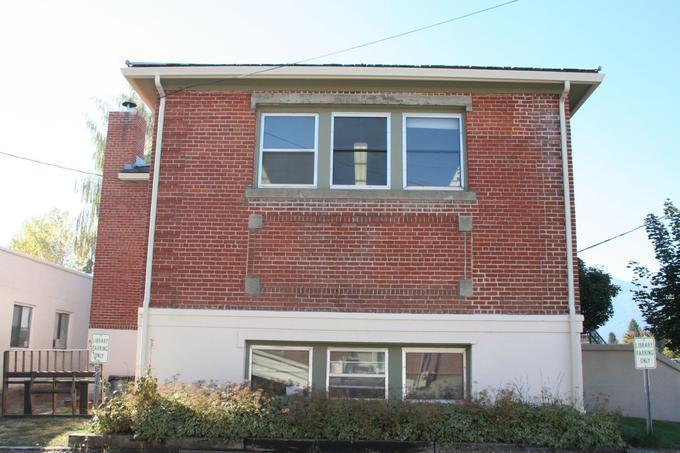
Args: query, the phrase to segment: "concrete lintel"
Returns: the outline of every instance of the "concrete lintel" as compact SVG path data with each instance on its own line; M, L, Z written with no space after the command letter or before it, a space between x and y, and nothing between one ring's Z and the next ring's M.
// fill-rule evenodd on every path
M390 200L413 200L436 201L453 201L476 202L477 198L474 192L463 191L407 190L398 191L386 190L363 190L341 189L310 189L266 188L247 188L245 194L246 199L343 199Z
M254 92L251 97L251 105L253 109L261 105L375 105L398 106L426 106L449 107L463 107L468 111L472 111L472 96L458 95L427 95L408 93L377 93L355 94L337 93L333 94L313 93L262 93Z

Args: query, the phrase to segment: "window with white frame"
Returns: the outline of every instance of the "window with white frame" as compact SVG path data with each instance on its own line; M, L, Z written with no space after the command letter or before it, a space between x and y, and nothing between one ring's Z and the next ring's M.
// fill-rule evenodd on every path
M259 187L315 187L317 178L318 118L317 114L279 114L270 113L261 115L261 128L259 165Z
M331 160L332 164L331 186L341 188L389 188L390 182L390 151L390 139L389 114L375 113L334 113L332 117L332 153Z
M327 390L330 397L373 399L387 399L387 349L342 349L328 348Z
M56 312L55 320L55 324L53 344L53 348L58 349L66 349L67 347L68 331L69 327L70 315L64 312Z
M15 304L14 307L12 321L11 332L10 347L25 348L29 348L30 338L30 333L32 313L32 308L27 306Z
M311 385L312 347L278 346L254 346L250 349L250 380L252 388L259 388L272 395L281 396L288 396L301 393L312 386Z
M452 401L465 399L466 372L465 349L459 348L438 349L406 348L403 351L403 398L407 400L433 400Z
M462 118L460 114L404 114L404 169L404 187L408 189L463 189L463 165Z

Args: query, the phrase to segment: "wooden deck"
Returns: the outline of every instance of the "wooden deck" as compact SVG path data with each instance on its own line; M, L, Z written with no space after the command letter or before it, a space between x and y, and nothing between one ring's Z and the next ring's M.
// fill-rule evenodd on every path
M88 393L89 385L94 383L95 372L93 367L90 363L88 350L64 350L54 349L44 350L22 349L14 349L3 352L4 358L2 380L2 416L7 416L8 409L7 394L10 386L23 385L23 416L33 416L32 395L45 394L52 396L52 415L56 414L56 405L57 395L71 395L71 416L88 415Z

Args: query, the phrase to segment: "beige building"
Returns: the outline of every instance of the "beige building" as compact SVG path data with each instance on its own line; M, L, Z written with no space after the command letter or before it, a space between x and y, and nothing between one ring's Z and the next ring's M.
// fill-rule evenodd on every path
M646 398L644 392L644 384L643 371L634 369L633 345L595 345L583 344L583 372L585 403L586 408L599 407L618 412L627 417L646 417ZM652 414L654 419L680 422L680 365L661 354L657 354L657 368L650 371L650 382Z
M15 251L0 247L0 350L21 349L86 349L92 285L91 275L72 270L37 259Z

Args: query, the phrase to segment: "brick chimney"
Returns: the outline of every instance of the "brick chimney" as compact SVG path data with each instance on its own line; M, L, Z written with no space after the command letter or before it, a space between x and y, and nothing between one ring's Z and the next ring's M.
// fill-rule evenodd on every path
M148 229L150 183L148 168L124 169L134 163L137 156L143 156L146 127L146 121L135 112L111 112L109 116L107 139L104 160L95 261L90 324L90 329L137 330L137 309L142 303L144 287L146 249ZM111 354L116 353L112 346Z

